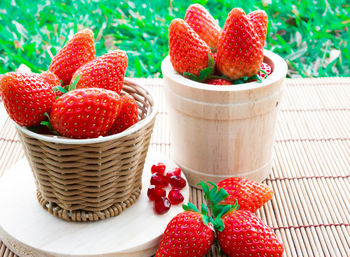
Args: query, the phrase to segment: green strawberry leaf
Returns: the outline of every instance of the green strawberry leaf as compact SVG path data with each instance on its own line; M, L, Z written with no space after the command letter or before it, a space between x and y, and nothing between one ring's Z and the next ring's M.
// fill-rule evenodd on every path
M51 132L53 129L49 121L41 121L40 124L44 126L47 126L50 130Z
M199 77L196 76L196 75L186 72L183 73L183 76L195 81L200 82L202 82L208 79L213 72L214 70L214 60L208 51L208 67L200 71Z
M210 52L208 52L208 67L213 68L214 68L214 60L212 56L211 57Z
M76 89L77 84L81 77L80 73L79 75L76 76L73 82L74 83L69 84L68 87L68 91L72 91L72 90Z
M184 71L183 76L192 80L197 81L199 80L198 77L193 74L186 72L185 73Z
M209 222L210 224L211 221L211 217L204 215L203 214L202 219L203 224L207 226Z
M216 184L210 181L207 182L213 186L213 187L210 191L208 197L212 204L217 204L227 197L229 195L225 189L221 188L218 190L218 188Z
M201 214L203 215L207 215L209 210L207 206L203 203L201 205Z
M53 90L57 92L59 91L63 93L67 93L68 92L64 87L60 86L55 86L57 87L53 87Z
M253 76L249 79L253 80L255 79L260 83L262 83L262 80L260 76L256 74L256 75Z
M200 213L200 212L196 206L190 202L189 201L188 205L185 205L185 204L182 206L185 211L194 211Z
M51 119L48 113L46 112L45 111L44 116L46 116L49 122L51 122Z
M57 131L54 130L51 124L51 119L48 113L45 112L44 114L47 118L49 120L45 121L41 121L40 124L41 125L48 127L48 128L53 134L58 135L59 135Z
M196 184L200 186L201 186L204 193L204 197L207 201L207 198L206 198L209 194L209 186L202 181L199 182L201 183Z
M213 71L213 67L210 67L206 68L200 71L200 74L198 80L200 82L204 81L211 75Z
M224 230L225 226L224 222L222 220L220 216L219 218L215 218L214 222L213 223L214 229L221 232Z

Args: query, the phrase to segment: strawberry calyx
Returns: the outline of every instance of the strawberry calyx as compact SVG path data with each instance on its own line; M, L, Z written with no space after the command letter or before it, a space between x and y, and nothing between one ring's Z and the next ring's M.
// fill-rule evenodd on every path
M74 81L68 85L67 89L69 90L67 91L71 91L75 89L76 89L78 83L81 77L81 76L79 73L74 79Z
M213 224L214 220L212 217L208 215L209 210L207 206L203 203L201 205L201 211L193 204L190 202L189 201L187 205L183 204L183 206L182 206L185 211L193 211L201 214L202 216L202 221L204 225L209 227L210 228L215 232Z
M214 229L221 232L224 228L225 226L221 218L221 217L227 213L238 210L239 208L238 201L233 205L228 205L220 204L220 202L230 195L228 193L225 189L222 188L218 189L217 185L209 180L207 184L202 181L198 184L198 185L202 187L204 194L204 198L206 201L208 206L212 213L211 222L214 227ZM208 185L208 184L214 186L210 189Z
M59 86L55 86L54 88L53 86L53 90L56 92L62 92L64 94L68 92L68 91L65 87ZM58 98L57 96L56 99Z
M214 71L215 66L214 64L214 60L210 53L208 51L208 67L204 69L201 70L199 76L197 76L191 73L185 72L184 71L183 76L195 81L200 82L202 82L206 80L211 76Z
M56 135L60 135L57 133L58 132L54 130L51 124L51 119L48 113L45 112L44 114L47 118L47 120L43 121L40 122L40 125L46 126L50 131L52 133Z

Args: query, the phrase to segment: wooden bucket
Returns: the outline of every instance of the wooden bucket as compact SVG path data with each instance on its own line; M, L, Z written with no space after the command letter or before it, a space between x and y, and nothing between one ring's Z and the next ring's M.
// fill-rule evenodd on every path
M283 90L283 84L287 71L287 65L281 57L264 49L264 61L272 67L273 71L271 75L261 83L257 82L228 86L214 86L196 82L179 75L172 67L169 56L164 59L161 66L164 79L164 86L169 113L170 125L171 157L185 172L190 184L195 186L200 180L218 182L226 178L234 176L241 177L257 181L263 181L268 175L272 166L272 153L277 113Z

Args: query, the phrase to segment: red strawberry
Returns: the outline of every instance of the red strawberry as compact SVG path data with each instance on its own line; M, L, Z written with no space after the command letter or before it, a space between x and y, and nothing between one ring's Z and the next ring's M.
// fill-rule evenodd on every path
M77 88L85 88L92 87L103 88L107 89L120 93L122 89L125 74L128 63L128 58L125 51L117 50L112 52L105 54L87 63L79 68L74 74L71 83L79 75L81 76L77 84Z
M231 257L266 256L277 257L282 256L284 250L283 245L279 238L274 233L270 227L265 224L256 216L252 213L246 210L239 210L227 213L221 218L224 224L224 228L221 232L217 230L217 239L223 251Z
M184 211L173 218L167 226L162 237L157 251L155 257L202 257L208 252L212 245L214 240L214 232L212 228L203 224L202 215L199 213L192 211Z
M61 86L62 88L62 85L57 75L56 76L53 72L47 71L40 73L40 77L49 84L53 89L55 93L56 97L63 95L63 92L62 92L56 87Z
M64 94L54 102L51 113L51 125L60 135L72 138L93 138L106 135L119 113L121 104L120 103L119 95L113 91L96 88L90 88L86 89L77 89Z
M204 82L207 84L216 85L233 85L232 82L229 81L225 79L219 78L213 78L211 79L210 79Z
M184 19L188 24L212 50L212 51L216 52L218 39L221 32L221 28L209 12L202 5L198 4L191 4L188 8Z
M137 104L135 100L132 96L128 95L125 94L120 97L121 107L121 109L119 115L118 115L116 120L109 132L109 134L114 134L119 133L125 130L131 126L138 122L138 109Z
M272 73L272 69L271 66L266 63L262 63L260 70L258 74L260 78L265 79Z
M210 49L207 45L189 25L183 20L177 18L172 21L169 28L169 50L170 60L174 69L183 76L185 73L189 73L199 77L201 70L208 68L210 65L209 59L212 58L212 53Z
M258 37L259 37L262 48L264 48L266 38L267 30L268 17L265 11L261 10L257 10L248 14L247 16L251 23L252 23L256 33L257 33Z
M241 8L234 8L229 14L226 21L218 42L217 59L217 66L221 72L232 80L239 79L243 77L250 77L258 73L263 59L263 51L261 41L252 24Z
M213 53L212 54L212 55L214 63L216 63L217 57L217 52Z
M50 85L43 80L38 74L32 73L9 72L2 76L0 84L1 84L0 91L2 97L7 111L12 120L13 120L18 124L22 126L32 126L40 124L40 122L46 119L43 113L49 113L55 100L55 94Z
M233 177L224 180L218 183L218 188L222 188L226 190L229 196L222 201L221 200L221 204L235 204L236 200L237 200L240 207L240 210L244 209L249 211L254 212L261 207L268 201L273 197L273 193L272 189L268 185L259 183L260 182L252 181L242 178Z
M75 71L84 64L94 59L95 59L95 55L94 36L93 32L89 29L85 29L81 31L74 35L74 37L66 43L66 44L57 54L52 60L48 70L54 73L62 80L64 85L68 85Z

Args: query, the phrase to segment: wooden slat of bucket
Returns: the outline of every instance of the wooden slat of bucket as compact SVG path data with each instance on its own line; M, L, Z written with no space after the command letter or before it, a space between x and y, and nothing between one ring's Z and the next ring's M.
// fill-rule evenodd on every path
M350 98L350 78L321 78L319 79L297 79L287 80L287 85L281 106L276 133L275 156L272 173L266 181L275 191L274 198L256 213L276 232L283 242L285 249L284 256L350 256L350 189L349 185L350 179L350 107L348 99ZM166 105L160 79L141 79L137 81L151 89L158 101L159 112L153 134L150 147L155 150L170 155L170 148ZM23 151L9 119L0 132L0 174L23 157ZM191 192L191 199L198 207L203 201L202 191L193 188ZM0 240L0 257L15 256ZM207 257L216 257L220 255L214 247Z

